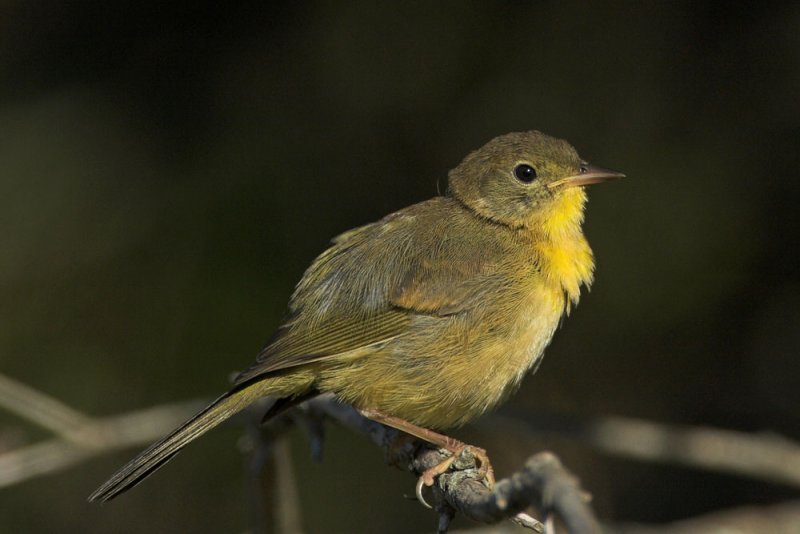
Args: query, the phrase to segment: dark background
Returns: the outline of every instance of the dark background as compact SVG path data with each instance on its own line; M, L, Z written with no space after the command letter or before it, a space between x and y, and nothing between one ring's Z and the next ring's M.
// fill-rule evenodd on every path
M710 425L745 431L767 430L800 439L800 293L799 266L800 4L762 2L743 9L696 2L455 2L406 4L253 2L249 3L9 2L0 5L0 370L91 415L107 415L178 400L215 396L226 388L229 373L246 367L282 317L288 296L305 267L335 234L436 194L450 169L469 151L505 131L536 129L570 140L589 162L626 171L628 179L592 189L585 228L599 263L595 285L557 335L542 366L500 414L629 415L667 423ZM136 450L105 455L60 473L26 482L1 492L3 531L236 532L248 528L237 427L230 424L195 443L157 476L109 506L87 505L88 493ZM661 522L743 504L776 502L798 494L791 489L738 477L611 458L566 439L513 440L478 423L455 433L488 447L502 476L535 450L550 447L580 476L603 520ZM420 532L432 529L435 517L402 495L412 492L413 478L383 465L381 452L343 430L332 428L322 465L312 464L302 434L292 435L299 489L308 532ZM0 436L17 445L45 436L24 421L2 413Z

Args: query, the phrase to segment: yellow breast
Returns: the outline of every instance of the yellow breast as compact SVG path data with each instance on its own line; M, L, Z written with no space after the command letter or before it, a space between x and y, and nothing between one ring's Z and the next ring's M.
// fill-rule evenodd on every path
M520 291L510 300L515 301L514 314L500 314L508 320L507 326L496 328L496 335L487 337L477 350L469 351L471 357L466 359L474 373L458 373L462 377L470 376L475 380L468 389L471 403L465 403L463 409L466 419L483 412L501 401L516 390L525 374L535 365L550 342L562 316L579 300L581 285L591 285L594 265L593 255L581 229L581 225L586 198L582 189L576 188L564 192L539 221L531 221L529 228L535 268L527 270L526 278L516 288ZM506 304L507 299L497 299Z

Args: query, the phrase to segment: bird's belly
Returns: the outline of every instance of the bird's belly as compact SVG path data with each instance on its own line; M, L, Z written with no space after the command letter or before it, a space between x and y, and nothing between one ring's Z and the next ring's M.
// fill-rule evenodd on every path
M500 315L489 309L479 314L445 318L423 317L415 327L416 335L397 340L329 374L337 382L322 385L325 390L337 391L342 399L358 407L376 409L425 427L440 429L459 426L489 410L516 390L525 374L541 356L552 337L564 308L563 294L536 288L515 305L512 313L507 309ZM492 316L503 316L504 321L492 321Z
M468 405L475 410L470 416L476 417L504 400L517 390L523 378L538 361L552 338L564 310L564 293L549 291L542 287L538 287L525 298L507 329L498 329L499 334L476 352L473 363L473 380L471 386ZM471 413L468 408L465 413Z

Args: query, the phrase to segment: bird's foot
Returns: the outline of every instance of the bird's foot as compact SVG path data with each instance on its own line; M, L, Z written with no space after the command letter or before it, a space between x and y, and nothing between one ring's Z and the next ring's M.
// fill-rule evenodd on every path
M400 418L386 414L378 410L360 408L359 411L364 417L399 430L409 435L428 442L450 452L451 456L438 464L424 471L419 478L416 487L416 496L421 503L430 508L422 494L423 488L433 486L436 477L448 471L455 462L459 469L467 469L473 466L477 466L478 478L483 479L490 489L494 487L495 482L494 473L486 451L481 448L468 445L458 440L422 427Z
M416 487L416 496L419 502L425 506L431 508L425 499L422 492L424 487L432 487L436 477L446 472L454 465L459 468L477 467L477 478L482 479L489 489L494 488L495 482L494 471L486 451L481 448L461 443L458 448L449 449L452 454L440 463L424 471L418 479Z

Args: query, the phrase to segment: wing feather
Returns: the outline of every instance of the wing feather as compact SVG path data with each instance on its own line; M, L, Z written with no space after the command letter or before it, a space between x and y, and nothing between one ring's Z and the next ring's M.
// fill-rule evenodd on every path
M443 318L467 311L481 301L480 285L493 276L496 266L484 258L498 258L493 249L499 241L486 238L482 222L450 198L441 197L405 209L374 223L346 232L335 239L332 246L313 262L298 285L290 301L290 316L256 358L256 362L235 380L239 384L263 374L323 360L347 353L369 354L369 350L407 333L409 325L418 314Z

